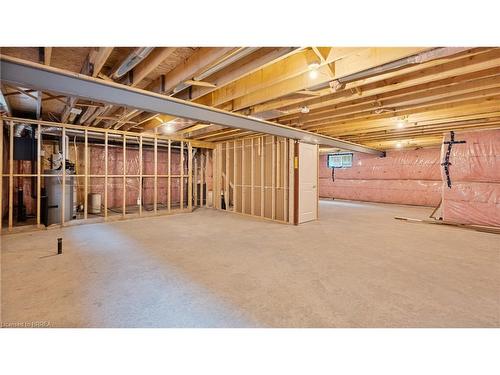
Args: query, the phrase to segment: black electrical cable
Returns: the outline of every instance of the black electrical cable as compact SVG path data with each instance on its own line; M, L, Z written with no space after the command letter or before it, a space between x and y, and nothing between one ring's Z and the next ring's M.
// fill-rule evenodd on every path
M454 131L450 131L450 141L446 141L442 144L446 144L448 145L446 153L444 162L441 163L441 166L444 166L445 176L446 174L447 184L448 188L451 188L452 184L450 175L449 166L453 164L450 163L450 156L453 144L462 144L467 142L465 141L455 141L455 135Z

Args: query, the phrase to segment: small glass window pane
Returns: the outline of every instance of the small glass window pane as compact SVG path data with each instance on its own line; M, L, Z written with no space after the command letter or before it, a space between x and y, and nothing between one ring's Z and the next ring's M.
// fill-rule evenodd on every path
M339 153L337 154L328 154L327 163L328 168L348 168L352 167L352 163L353 155L352 153Z

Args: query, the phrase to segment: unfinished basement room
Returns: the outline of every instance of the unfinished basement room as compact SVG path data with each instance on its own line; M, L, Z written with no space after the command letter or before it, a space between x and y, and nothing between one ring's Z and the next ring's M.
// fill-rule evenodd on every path
M500 47L55 47L2 47L0 53L1 261L1 320L4 327L68 327L143 328L148 327L375 328L500 327Z

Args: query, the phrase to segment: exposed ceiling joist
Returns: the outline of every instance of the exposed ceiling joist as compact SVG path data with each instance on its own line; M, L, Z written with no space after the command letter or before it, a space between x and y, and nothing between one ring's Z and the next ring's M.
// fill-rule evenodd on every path
M238 66L238 61L232 64L236 64L237 66L223 72L219 71L210 75L211 82L217 87L210 87L192 86L188 95L184 95L181 91L177 97L187 100L191 100L197 102L201 97L229 84L240 78L253 73L260 69L273 63L277 62L286 57L297 52L299 48L287 47L273 49L262 55L260 51L253 53L258 55L255 59ZM152 130L162 124L153 121L144 125L144 131ZM167 122L173 119L172 117L168 118L164 118L162 122Z
M334 61L334 71L329 68L328 64L320 66L317 70L317 74L313 75L309 74L309 69L302 70L301 73L289 79L278 82L270 86L253 91L233 99L233 111L240 110L268 101L292 94L298 91L310 89L339 78L409 56L426 50L426 48L414 48L368 48L348 55Z
M201 73L211 65L222 59L226 54L233 52L236 48L202 48L191 56L184 62L165 75L165 85L164 92L169 93L178 85L188 80Z
M52 47L44 47L44 59L43 63L46 65L50 65L52 56Z
M326 63L330 52L332 48L330 47L311 47L312 49L321 61L322 63Z
M23 86L81 98L130 107L150 112L167 114L209 123L224 125L233 128L269 134L299 140L304 142L372 154L383 155L381 151L330 137L320 135L266 121L255 119L182 100L137 89L126 86L92 78L18 59L1 56L2 80Z
M229 53L235 50L234 48L225 48L221 49L207 48L203 48L188 58L184 64L191 64L189 65L184 65L184 69L177 69L179 66L165 75L161 75L157 80L152 82L146 89L150 89L152 91L162 93L167 93L174 89L180 84L184 84L189 81L197 74L203 73L207 69L213 66L213 64L219 61ZM133 126L122 124L118 126L126 131ZM154 59L156 50L155 50L144 61L146 64L150 56ZM130 86L136 86L140 82L136 80L135 71L133 77L135 83ZM175 119L175 117L164 118L164 123ZM177 81L187 75L188 79L185 82ZM162 60L156 59L156 68L166 57ZM155 122L153 128L159 126ZM112 126L115 124L108 124L108 126ZM145 76L139 77L142 80ZM139 111L136 115L140 115ZM154 89L155 86L159 89Z
M169 48L156 48L140 63L133 69L132 82L131 86L135 87L155 69L164 61L175 52L176 48L168 47Z
M225 86L245 76L253 73L263 68L280 61L294 54L299 53L300 48L292 47L283 47L279 48L262 48L252 54L252 59L248 61L244 59L231 64L231 66L210 76L210 81L218 88ZM215 90L213 88L193 87L191 91L191 99L197 99ZM182 99L189 99L189 97L181 93L178 97Z
M100 47L98 48L93 48L89 53L83 65L80 73L85 75L89 75L93 77L97 77L113 49L113 47ZM70 97L67 105L61 116L61 122L67 122L69 117L70 117L72 108L74 107L78 99L74 97Z
M433 60L419 64L412 65L402 70L392 71L356 81L346 83L344 87L333 94L330 86L316 91L320 93L320 98L310 100L313 102L303 103L304 98L291 98L286 96L267 101L250 107L251 113L258 113L274 109L278 109L290 112L298 112L300 107L306 103L313 110L315 102L320 102L323 107L331 104L328 101L330 97L345 96L350 92L354 95L359 87L363 88L360 97L366 94L364 87L368 86L372 89L375 85L383 92L392 90L402 84L409 85L417 84L416 80L420 80L435 74L431 79L436 79L442 73L443 65L458 62L463 67L468 64L469 58L471 64L476 64L476 54L484 54L488 49L483 48L478 50L477 48L446 58L446 60ZM416 82L409 82L408 77L414 77ZM455 72L455 76L461 72Z
M188 80L184 82L184 83L191 86L196 86L209 87L213 88L218 87L214 84L209 82L192 80Z

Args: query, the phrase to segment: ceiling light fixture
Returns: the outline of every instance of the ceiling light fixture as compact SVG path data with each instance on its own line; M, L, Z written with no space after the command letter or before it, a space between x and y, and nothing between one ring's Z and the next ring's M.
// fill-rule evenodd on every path
M168 134L174 133L174 127L169 123L163 123L162 130L163 133Z
M310 112L310 110L308 106L304 106L300 108L300 112L304 114L306 114Z
M397 121L397 128L401 128L400 129L405 127L408 121L407 116L402 116L404 117L400 117Z
M402 143L401 142L397 142L396 144L396 148L401 148L402 147Z
M319 73L318 70L320 66L321 65L317 62L314 62L308 65L309 71L309 76L311 79L315 79L317 78Z

